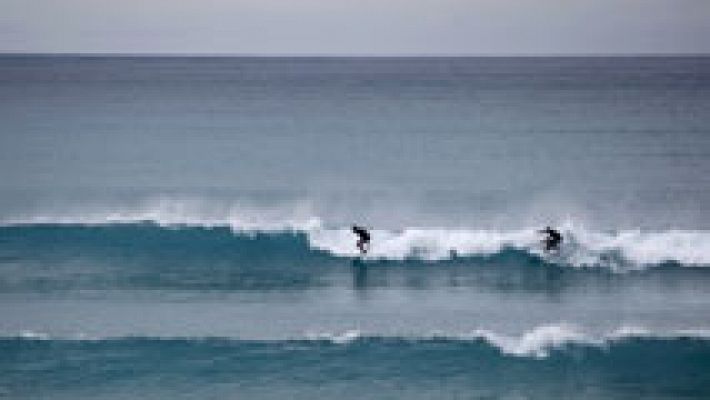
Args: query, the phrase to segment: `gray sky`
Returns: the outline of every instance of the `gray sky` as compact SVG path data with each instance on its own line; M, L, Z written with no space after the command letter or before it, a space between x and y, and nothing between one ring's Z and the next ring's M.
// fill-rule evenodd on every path
M176 0L0 0L0 52L202 53L291 54L528 54L591 53L710 53L710 0Z

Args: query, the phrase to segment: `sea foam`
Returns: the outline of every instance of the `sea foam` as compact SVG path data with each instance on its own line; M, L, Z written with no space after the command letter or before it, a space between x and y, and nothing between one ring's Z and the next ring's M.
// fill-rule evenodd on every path
M710 231L683 231L675 230L651 232L632 230L613 232L597 232L569 225L561 229L565 239L559 253L545 254L542 249L540 234L533 228L505 231L453 229L410 228L399 231L372 230L372 245L367 257L372 259L393 260L418 259L432 261L449 259L453 257L490 256L506 250L518 250L544 258L550 262L578 267L593 267L602 266L621 271L672 262L693 267L710 266ZM357 252L352 245L352 235L347 229L333 230L314 229L307 232L312 247L340 256L356 256Z

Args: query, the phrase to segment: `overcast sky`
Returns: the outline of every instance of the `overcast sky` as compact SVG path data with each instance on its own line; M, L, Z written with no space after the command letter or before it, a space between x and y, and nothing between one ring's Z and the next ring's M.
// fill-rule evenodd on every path
M481 54L634 53L710 53L710 0L119 0L0 0L0 52L196 53L279 54Z

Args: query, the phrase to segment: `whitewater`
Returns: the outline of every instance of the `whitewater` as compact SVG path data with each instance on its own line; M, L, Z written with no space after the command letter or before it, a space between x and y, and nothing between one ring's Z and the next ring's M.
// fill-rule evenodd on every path
M604 267L617 271L624 271L671 263L689 267L704 267L710 265L710 231L671 229L659 231L638 229L601 231L588 228L581 222L566 221L557 227L564 235L564 245L561 251L553 255L545 254L541 245L540 226L508 230L497 230L466 228L410 227L395 230L371 228L373 245L366 258L373 260L398 260L415 259L434 261L462 257L486 257L506 251L519 251L553 263L577 267ZM184 202L161 199L158 203L151 202L151 207L133 211L107 212L94 212L87 215L42 215L1 220L0 226L11 227L34 226L100 226L140 224L152 224L168 229L193 228L228 228L236 235L300 233L307 235L310 250L321 250L338 257L352 257L360 255L353 245L353 235L349 227L328 227L320 217L292 208L288 211L258 210L232 207L227 215L206 217L185 206Z

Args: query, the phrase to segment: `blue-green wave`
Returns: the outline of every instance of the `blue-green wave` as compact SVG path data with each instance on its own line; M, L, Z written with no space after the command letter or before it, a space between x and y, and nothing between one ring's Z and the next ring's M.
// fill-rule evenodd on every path
M462 255L453 253L447 258L433 260L414 256L390 259L379 257L364 259L338 254L314 244L313 233L296 231L278 232L235 232L230 227L161 226L150 223L139 224L81 225L25 225L0 227L0 289L8 292L22 290L48 291L70 289L165 289L244 290L297 289L328 286L339 280L354 278L367 269L369 285L375 286L404 284L412 279L390 279L394 276L426 277L428 281L445 281L455 275L458 282L487 286L501 285L501 276L520 283L524 289L549 288L551 278L558 285L569 285L580 279L602 279L614 270L606 268L576 268L563 258L541 254L522 247L505 245L496 251ZM646 276L654 274L685 275L706 279L705 268L678 268L682 263L675 261L657 263L656 268L637 272ZM347 242L343 246L354 247L354 243Z
M525 399L545 397L595 399L624 398L675 398L702 399L710 397L710 341L689 338L665 339L632 337L608 343L602 347L571 343L553 351L545 358L516 357L507 354L483 340L468 341L444 339L409 340L392 338L361 338L342 345L325 340L264 342L217 339L166 339L132 338L109 340L78 341L20 339L0 339L0 391L11 398L90 398L95 395L104 398L277 398L283 396L296 399L341 397L346 398L502 398L524 395Z

